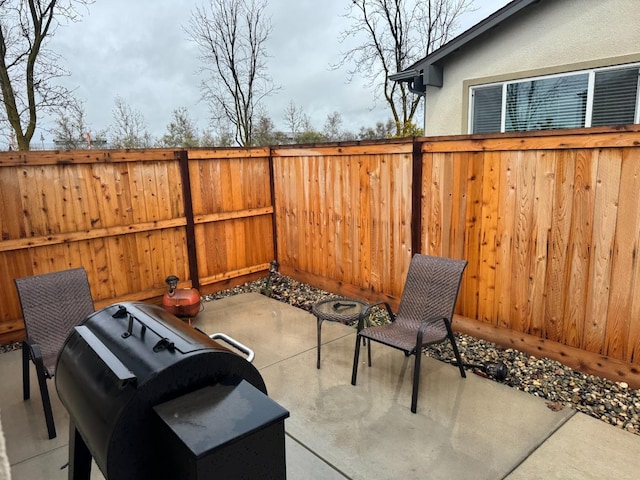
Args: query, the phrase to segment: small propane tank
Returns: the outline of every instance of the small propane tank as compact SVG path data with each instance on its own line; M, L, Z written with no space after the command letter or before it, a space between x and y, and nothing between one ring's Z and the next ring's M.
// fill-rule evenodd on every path
M191 322L201 310L201 299L198 290L194 288L176 288L180 278L172 274L165 280L169 287L168 292L163 296L162 305L164 309L178 317L191 323Z

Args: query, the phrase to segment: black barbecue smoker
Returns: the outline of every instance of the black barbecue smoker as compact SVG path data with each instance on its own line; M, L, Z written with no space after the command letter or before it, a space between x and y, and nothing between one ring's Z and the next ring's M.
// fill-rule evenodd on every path
M58 394L70 415L69 479L89 480L92 457L107 480L181 479L223 479L286 478L284 438L284 422L289 412L268 397L263 379L256 368L246 359L223 346L158 306L139 303L123 303L105 308L89 316L68 338L59 355L55 376Z

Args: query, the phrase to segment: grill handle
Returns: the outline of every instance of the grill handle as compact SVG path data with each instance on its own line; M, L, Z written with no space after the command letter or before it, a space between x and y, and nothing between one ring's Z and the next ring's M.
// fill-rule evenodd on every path
M251 363L256 355L253 350L229 336L225 334L221 333L215 333L208 336L213 340L221 340L247 355L246 360Z

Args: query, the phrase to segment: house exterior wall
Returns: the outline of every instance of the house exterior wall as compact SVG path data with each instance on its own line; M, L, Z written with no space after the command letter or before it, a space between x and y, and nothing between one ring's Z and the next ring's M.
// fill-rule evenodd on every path
M466 46L459 52L444 60L444 87L427 87L425 109L425 134L430 135L452 135L468 133L469 87L500 81L614 65L640 61L640 8L637 0L546 0L539 5L527 9L524 14L503 24L490 33Z

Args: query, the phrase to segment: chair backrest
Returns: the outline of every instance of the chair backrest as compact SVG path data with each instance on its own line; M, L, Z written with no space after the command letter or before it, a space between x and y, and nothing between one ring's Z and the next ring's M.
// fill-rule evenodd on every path
M45 366L52 376L54 372L56 359L58 353L71 330L94 311L94 306L89 284L84 268L76 268L63 271L43 274L15 279L15 283L20 301L27 336L32 342L37 343L40 347Z
M467 261L454 259L415 254L411 260L402 296L396 321L409 323L417 325L423 320L433 318L443 318L452 319L456 303L463 272L467 264Z

